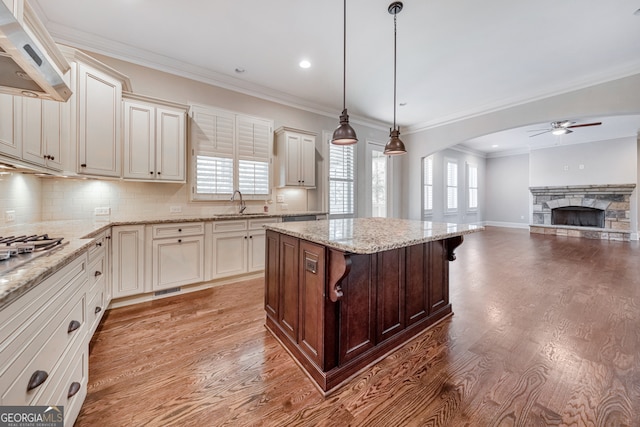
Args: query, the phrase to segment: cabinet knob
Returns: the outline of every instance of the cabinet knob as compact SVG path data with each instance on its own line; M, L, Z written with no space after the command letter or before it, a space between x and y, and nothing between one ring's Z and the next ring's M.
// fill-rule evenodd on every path
M99 276L103 274L99 271L95 271L94 276L94 277L98 277Z
M102 310L102 308L98 306L97 306L94 311L95 314L97 314L101 312Z
M32 374L27 387L27 391L30 391L38 387L44 383L48 377L48 373L44 371L38 370Z
M80 165L82 168L86 168L88 166L84 163Z
M179 230L178 228L178 232L182 232L182 231L181 227Z
M76 320L72 320L69 324L68 329L68 333L74 332L76 330L81 326L81 324L80 322Z
M150 171L150 174L152 175L155 173L152 171Z
M182 241L182 239L178 239L178 243L181 243Z
M249 237L251 240L253 236L249 236Z
M161 171L158 171L157 174L160 175L161 173Z
M70 386L68 393L67 398L70 398L74 396L79 391L81 387L80 383L76 382L73 382Z

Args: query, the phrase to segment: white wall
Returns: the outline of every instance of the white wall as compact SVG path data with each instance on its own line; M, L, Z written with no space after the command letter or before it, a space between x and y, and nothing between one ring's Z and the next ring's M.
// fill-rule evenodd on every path
M485 217L487 225L528 228L530 220L529 163L529 153L509 156L487 158L486 163L486 180Z
M551 147L537 150L532 150L530 154L530 186L551 186L605 184L627 184L636 182L637 170L637 142L635 137L581 144Z
M41 181L32 175L17 173L0 173L0 226L21 224L39 221L41 220ZM6 211L9 210L15 211L15 221L11 222L6 222Z

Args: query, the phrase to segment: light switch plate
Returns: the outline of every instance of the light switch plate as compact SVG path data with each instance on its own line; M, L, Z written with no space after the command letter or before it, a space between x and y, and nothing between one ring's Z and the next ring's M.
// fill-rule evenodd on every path
M110 215L110 207L96 207L94 210L94 215L99 216L105 216Z
M182 213L182 207L180 206L170 206L170 213Z
M278 202L276 203L284 203L285 201L284 195L277 195L276 201Z
M5 213L5 220L8 224L8 222L13 222L16 220L15 211L16 210L7 210Z

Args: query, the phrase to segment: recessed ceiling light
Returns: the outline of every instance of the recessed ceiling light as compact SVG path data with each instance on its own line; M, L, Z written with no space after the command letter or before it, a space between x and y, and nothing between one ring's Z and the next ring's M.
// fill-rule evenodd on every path
M299 64L300 67L305 69L310 68L311 64L308 60L302 60Z
M498 144L494 144L490 147L493 148L497 148L500 146Z
M402 102L398 104L400 105L398 106L401 106L402 107L407 105L407 102Z
M246 70L244 68L238 67L239 68L235 68L235 72L239 74L241 74L245 72Z

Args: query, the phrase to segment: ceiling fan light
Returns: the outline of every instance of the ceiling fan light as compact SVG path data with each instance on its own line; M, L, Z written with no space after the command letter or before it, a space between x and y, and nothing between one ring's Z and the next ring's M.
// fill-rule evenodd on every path
M355 131L349 124L349 118L347 113L347 109L344 109L340 117L340 125L334 130L333 135L331 142L336 145L349 145L356 144L358 141Z
M562 135L567 134L572 132L572 131L566 128L562 127L563 128L559 128L553 129L551 133L554 135Z
M383 155L399 155L407 153L404 143L400 140L399 135L400 133L399 128L397 129L390 130L390 138L385 146Z

